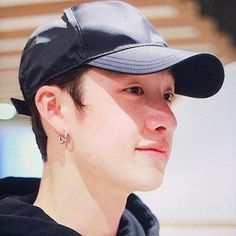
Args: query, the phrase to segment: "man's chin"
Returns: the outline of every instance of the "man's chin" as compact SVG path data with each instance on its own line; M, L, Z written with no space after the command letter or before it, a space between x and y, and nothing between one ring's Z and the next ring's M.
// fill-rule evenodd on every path
M161 175L159 175L158 178L149 179L149 181L148 181L145 183L144 183L140 186L139 187L136 191L145 192L153 191L157 189L162 185L164 177L164 175L159 176Z

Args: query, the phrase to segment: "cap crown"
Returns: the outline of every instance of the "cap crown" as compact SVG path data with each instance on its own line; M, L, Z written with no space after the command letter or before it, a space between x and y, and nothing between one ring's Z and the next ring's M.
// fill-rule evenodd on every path
M33 33L28 41L23 53L20 67L19 76L21 87L24 97L28 104L31 104L35 93L38 88L45 84L53 78L72 69L80 66L92 59L128 48L149 44L167 47L167 43L165 41L141 12L132 6L123 2L117 1L103 1L84 4L64 10L64 15L60 18L52 19L41 26Z

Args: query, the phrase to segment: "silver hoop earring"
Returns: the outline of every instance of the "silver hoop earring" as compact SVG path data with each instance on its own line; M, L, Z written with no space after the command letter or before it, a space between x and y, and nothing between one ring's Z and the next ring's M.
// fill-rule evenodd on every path
M67 136L68 136L67 132L64 128L63 133L64 131L63 136L61 135L59 135L59 140L60 144L65 144L67 140Z

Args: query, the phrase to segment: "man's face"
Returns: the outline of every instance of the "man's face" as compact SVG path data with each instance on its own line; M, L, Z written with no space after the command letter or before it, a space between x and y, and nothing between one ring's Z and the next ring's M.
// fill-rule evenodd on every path
M173 132L176 127L176 121L175 117L171 111L172 97L174 93L174 80L170 72L166 70L156 73L144 75L132 75L115 73L93 68L88 71L84 76L83 87L83 103L85 106L83 115L74 107L68 108L68 128L70 139L73 144L73 147L70 153L80 174L84 180L97 185L106 186L111 186L127 192L151 190L156 188L161 184L168 159L170 154Z

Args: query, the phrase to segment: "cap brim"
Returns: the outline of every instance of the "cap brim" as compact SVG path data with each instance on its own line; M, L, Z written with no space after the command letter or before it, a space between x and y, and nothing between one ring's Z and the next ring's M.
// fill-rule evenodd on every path
M199 53L175 49L155 46L153 45L143 45L141 46L128 48L99 57L95 58L85 64L117 72L136 74L144 74L157 72L171 67L173 71L175 79L175 89L177 94L199 98L203 98L211 96L218 92L223 83L224 77L224 71L222 63L213 55L205 53Z

